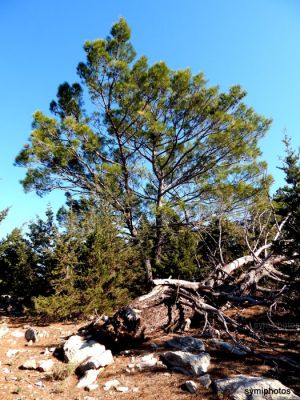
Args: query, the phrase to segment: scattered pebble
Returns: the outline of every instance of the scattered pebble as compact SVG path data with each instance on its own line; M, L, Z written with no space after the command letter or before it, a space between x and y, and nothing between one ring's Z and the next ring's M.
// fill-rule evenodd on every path
M43 360L39 362L38 367L37 369L42 372L48 372L53 368L54 364L53 360L49 359L45 360Z
M39 381L34 384L35 386L40 388L44 388L45 386L42 381Z
M211 381L209 373L204 375L199 378L200 383L206 388L207 388L211 385L212 381Z
M115 388L119 386L120 386L120 382L116 379L112 379L114 380L107 381L104 385L104 390L107 391L111 389L111 388Z
M12 358L13 357L20 352L20 350L14 349L10 349L6 352L6 356L9 358Z
M186 381L184 385L184 388L189 391L189 392L193 394L196 393L198 386L194 381L190 380L188 381Z
M6 368L3 368L2 371L3 373L8 374L11 372L10 369Z
M85 387L86 390L91 391L96 390L99 386L98 384L94 383L95 384L91 384Z
M22 331L16 330L12 332L11 333L12 336L17 338L24 337L24 333Z
M126 393L129 391L129 388L125 386L117 386L115 389L116 391Z
M21 369L33 370L37 368L37 364L35 359L32 358L27 360L20 366L20 370Z

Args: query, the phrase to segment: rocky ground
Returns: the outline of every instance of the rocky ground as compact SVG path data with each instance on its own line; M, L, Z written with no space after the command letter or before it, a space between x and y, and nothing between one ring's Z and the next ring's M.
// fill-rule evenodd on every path
M65 342L66 338L77 333L79 328L85 325L85 321L66 323L55 323L43 326L36 326L33 322L20 317L15 319L2 316L0 326L0 338L1 342L0 353L0 399L7 400L11 399L18 400L39 400L58 399L79 400L122 399L126 400L141 399L149 400L190 399L215 399L217 395L213 392L212 387L206 388L201 384L198 377L190 377L182 373L173 371L160 361L151 366L144 368L139 368L136 364L143 356L152 354L155 359L170 349L166 347L166 342L175 336L173 335L155 338L136 349L124 352L114 356L114 362L101 370L96 381L98 387L89 392L82 388L77 388L78 378L75 373L72 363L68 364L58 360L53 354L54 349ZM275 362L267 362L252 356L242 357L215 346L210 339L203 339L206 350L210 355L211 360L208 372L213 380L232 377L238 375L262 376L276 379L299 394L300 390L299 380L295 374L290 374L288 369ZM274 337L272 353L291 356L296 360L299 349L296 344L297 336L282 335ZM30 326L36 327L39 332L39 340L33 344L25 339L25 333ZM188 380L193 380L197 386L195 395L183 389L184 383ZM108 390L104 384L116 378L120 382ZM45 365L50 367L49 371L40 371L39 366L44 361L48 361ZM19 369L24 364L30 365L35 369ZM187 334L197 337L198 331L192 330ZM245 344L253 346L253 341ZM223 395L223 399L228 398Z

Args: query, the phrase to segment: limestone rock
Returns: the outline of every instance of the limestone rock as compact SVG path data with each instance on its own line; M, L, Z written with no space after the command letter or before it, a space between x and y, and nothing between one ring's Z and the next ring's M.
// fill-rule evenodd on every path
M35 370L37 367L37 363L35 359L32 358L27 360L20 366L20 369Z
M7 325L5 324L1 324L0 327L0 337L2 337L6 335L9 331L9 329Z
M19 338L24 336L24 333L22 331L18 330L13 330L15 331L11 332L11 335L14 337Z
M229 399L234 400L247 400L251 398L251 400L296 400L296 399L300 400L300 397L294 394L292 390L282 384L278 380L261 377L256 377L244 375L238 375L234 377L225 379L220 379L215 381L217 392Z
M212 381L211 382L210 375L208 374L206 374L204 375L199 378L199 382L206 388L207 388L211 385Z
M77 385L77 388L83 388L88 387L93 384L94 384L101 370L91 369L89 370L87 370L84 375L79 381Z
M101 355L105 351L105 347L97 342L93 340L84 340L81 336L75 335L69 338L65 343L63 347L65 361L79 364L91 357L97 357Z
M171 338L173 339L167 341L166 344L169 348L170 347L180 350L190 352L198 352L205 351L205 346L203 342L199 339L195 338L191 336L178 336L178 337Z
M43 360L38 363L38 365L37 369L42 372L48 372L53 368L54 364L53 360L49 359L45 360Z
M116 391L126 393L129 391L129 388L125 386L117 386L115 389Z
M107 381L104 385L104 390L107 391L111 389L111 388L115 388L119 386L120 386L120 382L116 379L111 380Z
M81 365L80 364L80 369L81 371L85 371L91 369L97 369L111 364L115 361L114 360L113 356L110 350L105 350L103 353L93 356L89 358Z
M188 391L193 394L196 393L198 386L194 381L190 380L184 383L184 388Z
M20 351L21 350L15 349L10 349L6 352L6 356L9 358L11 358L18 354Z
M95 384L91 384L85 387L86 390L91 391L96 390L99 386L98 384L94 383Z
M166 366L172 370L180 372L185 374L192 375L196 375L198 376L206 373L210 364L210 355L204 352L199 354L194 354L187 352L179 351L173 352L169 351L161 354L160 359Z
M136 364L134 365L140 370L142 370L153 367L154 366L157 364L158 360L157 358L152 355L154 354L149 354L140 358ZM130 369L129 365L128 366ZM131 363L130 365L132 365Z
M29 327L31 328L28 328L25 332L25 338L27 341L28 342L32 341L34 344L37 340L38 342L38 331L36 329Z

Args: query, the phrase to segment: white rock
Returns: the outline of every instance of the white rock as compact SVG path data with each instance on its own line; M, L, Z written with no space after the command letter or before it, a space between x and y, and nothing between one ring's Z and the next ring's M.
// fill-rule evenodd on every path
M204 375L199 378L199 382L206 388L207 388L211 385L212 381L211 382L210 375L208 374L206 374Z
M42 383L44 382L39 381L34 384L34 385L41 388L45 387L46 386Z
M87 370L84 375L79 381L77 385L77 388L84 388L89 386L95 382L97 378L101 371L102 370L91 369L89 370Z
M11 372L10 369L6 368L3 368L2 371L3 373L8 374Z
M282 384L278 380L261 377L256 377L244 375L238 375L231 378L215 380L215 383L217 391L228 399L237 400L245 400L249 399L254 400L299 400L300 397L294 394L292 390Z
M85 371L91 369L97 369L111 364L115 361L114 360L113 356L110 350L105 350L104 352L100 354L89 358L82 364L80 366L81 371Z
M38 367L37 369L42 372L47 372L51 370L53 368L54 364L54 363L52 359L46 359L48 360L43 360L38 363Z
M115 389L116 391L126 393L129 391L129 388L125 386L117 386Z
M9 329L7 325L5 324L1 324L0 327L0 337L2 337L6 335L9 331Z
M42 352L40 353L47 356L50 355L50 350L49 352L48 348L44 348L46 349Z
M25 369L32 370L37 368L37 364L35 359L33 358L26 360L20 367L20 369Z
M184 385L187 390L191 393L193 394L196 393L198 386L194 381L190 380L188 381L186 381Z
M24 337L24 333L23 332L19 330L16 330L12 332L11 333L12 336L17 338Z
M9 358L12 358L13 357L20 352L20 350L14 349L10 349L6 352L6 356Z
M85 387L86 390L91 391L96 390L99 386L100 385L93 383L95 384L91 384Z
M208 368L210 364L210 355L204 352L199 354L194 354L187 352L180 351L172 352L164 352L166 353L161 354L161 361L169 368L175 371L190 375L201 375L207 372Z
M110 380L106 382L105 381L104 387L103 387L105 391L107 391L111 389L111 388L115 388L119 386L120 386L120 382L116 379L112 379L114 380Z
M77 335L73 335L65 343L63 347L64 353L64 357L66 362L78 363L79 364L91 357L96 358L102 354L105 350L105 346L104 346L93 340L88 341Z
M150 368L156 365L158 361L159 360L152 355L154 354L149 354L140 358L138 363L136 363L136 367L140 370L144 370L145 369Z

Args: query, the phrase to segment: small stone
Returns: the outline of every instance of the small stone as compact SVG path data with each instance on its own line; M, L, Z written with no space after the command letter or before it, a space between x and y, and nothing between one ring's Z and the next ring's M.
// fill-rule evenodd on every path
M47 356L50 355L50 352L47 347L43 352L40 353Z
M93 391L96 390L99 386L99 385L95 383L93 384L88 385L84 388L89 391Z
M202 352L198 354L193 354L188 352L180 351L175 351L173 352L169 351L164 353L160 355L161 360L166 366L172 370L180 372L189 375L196 375L200 376L206 373L210 364L210 356L208 353Z
M129 388L125 386L117 386L115 389L116 391L126 393L129 391Z
M129 364L128 365L129 370L130 369L134 369L135 368L135 364L131 363Z
M38 341L38 332L37 330L33 328L30 328L25 331L25 340L26 338L27 342L31 342L36 343L34 342Z
M170 347L180 350L190 352L200 352L205 351L205 346L202 340L195 338L191 336L177 336L179 337L174 337L170 340L167 341L166 344L169 348Z
M86 396L82 399L85 400L96 400L96 398L94 397L88 396Z
M188 381L186 381L184 385L184 388L189 391L189 392L193 394L196 393L198 386L194 381L190 380Z
M42 388L46 386L42 383L44 382L39 381L34 384L36 387Z
M48 372L53 368L54 364L53 360L49 359L45 360L43 360L39 362L38 367L37 369L42 372Z
M29 359L24 362L20 367L20 369L33 370L37 368L37 364L35 359L31 358L33 359Z
M293 393L291 389L283 385L280 381L271 378L252 376L242 375L239 375L228 378L215 380L215 382L217 392L225 398L239 400L245 400L250 399L261 400L265 399L272 400L299 400L300 397Z
M105 381L104 387L103 387L105 391L107 391L111 389L111 388L115 388L119 386L120 386L120 382L116 379L112 379L114 380L110 380L106 382Z
M94 359L101 355L105 350L105 346L104 346L93 340L85 340L81 337L77 335L73 335L66 341L63 347L65 361L79 364L91 357Z
M135 387L132 389L132 392L136 393L139 392L139 388Z
M49 350L52 354L56 349L55 347L50 347Z
M22 331L16 330L11 333L12 336L17 338L24 337L24 333Z
M104 367L113 363L114 359L111 351L106 349L103 353L93 356L87 359L80 367L80 371L85 371L91 369L98 369L102 367Z
M6 356L9 358L12 358L13 357L20 352L20 350L14 349L10 349L6 352Z
M209 374L205 374L199 378L199 382L206 388L207 388L211 385L212 381L211 382L210 376Z
M1 324L0 327L0 337L2 337L6 335L9 331L9 329L7 325L5 324Z
M139 370L143 370L149 368L150 368L156 365L158 361L159 360L152 355L154 354L149 354L140 358L136 364L135 365Z
M78 388L84 388L89 386L95 382L101 370L91 369L89 370L87 370L84 375L79 381L76 386Z
M10 369L6 368L3 368L2 371L3 373L8 374L11 372Z

